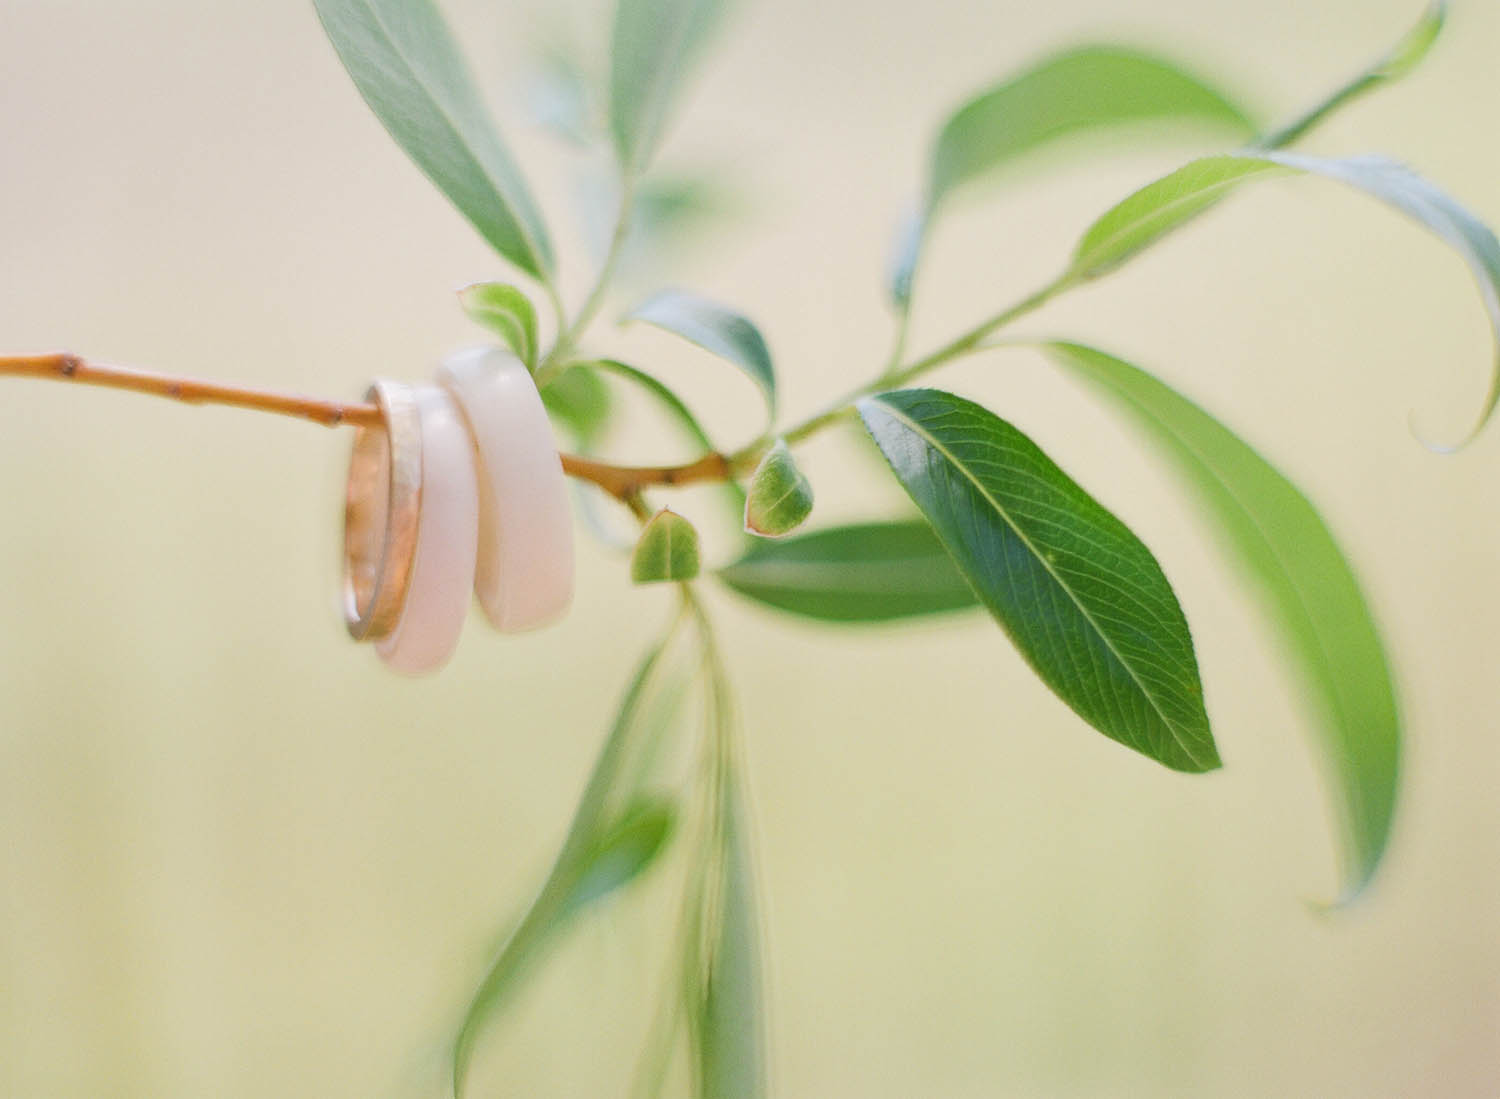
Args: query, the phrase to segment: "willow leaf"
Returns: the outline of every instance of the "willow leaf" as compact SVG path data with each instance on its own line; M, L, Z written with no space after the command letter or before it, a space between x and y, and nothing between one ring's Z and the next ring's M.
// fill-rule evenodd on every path
M1216 525L1227 550L1256 583L1263 604L1282 635L1315 707L1316 727L1328 768L1344 839L1344 900L1357 896L1376 872L1388 841L1397 794L1402 726L1389 664L1376 622L1350 564L1318 511L1295 486L1248 445L1202 409L1141 369L1097 350L1074 344L1049 344L1050 354L1073 374L1105 394L1154 441L1182 475Z
M433 0L314 0L315 8L331 42L360 93L393 139L499 253L530 275L545 281L549 277L553 260L550 244L535 202L490 119L466 65Z
M1151 553L1125 525L1078 486L1025 435L981 406L942 391L917 389L888 393L860 401L858 412L895 473L982 600L1042 680L1083 719L1108 736L1173 769L1204 772L1219 766L1188 626L1171 587Z

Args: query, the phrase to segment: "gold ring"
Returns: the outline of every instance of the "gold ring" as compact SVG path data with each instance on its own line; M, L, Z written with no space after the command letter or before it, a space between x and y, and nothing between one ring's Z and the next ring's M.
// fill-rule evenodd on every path
M365 396L380 408L383 426L358 428L354 441L346 489L344 548L344 613L349 633L355 640L374 641L390 636L399 621L411 576L421 507L422 459L421 419L414 388L397 382L375 381Z

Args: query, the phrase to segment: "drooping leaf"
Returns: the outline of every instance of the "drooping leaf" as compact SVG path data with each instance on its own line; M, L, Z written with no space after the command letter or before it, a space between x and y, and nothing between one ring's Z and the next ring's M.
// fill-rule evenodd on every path
M625 319L649 324L672 333L737 366L761 388L771 414L775 412L776 386L774 368L768 347L758 328L745 316L719 304L682 291L669 290L658 293L631 311Z
M751 479L744 515L744 529L749 533L767 537L778 537L791 532L807 518L813 508L813 491L810 483L797 465L785 441L778 438L760 461Z
M1500 402L1500 243L1490 229L1451 196L1403 165L1375 155L1334 159L1279 152L1251 151L1196 160L1138 191L1095 220L1076 249L1070 276L1081 279L1094 278L1114 269L1246 181L1295 174L1311 174L1346 184L1415 219L1457 252L1475 276L1497 342L1489 389L1477 424L1463 442L1473 438Z
M662 642L650 650L635 673L578 804L564 842L542 889L506 940L478 988L459 1027L453 1050L454 1095L461 1097L479 1033L498 1013L580 906L580 883L589 884L592 901L601 898L605 876L588 874L599 853L612 850L608 842L631 817L626 807L640 799L639 783L644 780L638 757L651 750L650 738L660 735L660 693L679 689L681 680L670 674L674 663L675 627ZM612 874L615 889L639 875L666 846L658 842L650 857L636 858L632 875ZM634 849L639 855L648 845L637 842Z
M1126 526L1078 486L1023 433L977 404L941 391L918 389L887 393L860 401L858 413L899 479L978 594L1043 681L1081 717L1106 735L1176 770L1205 771L1218 766L1189 629L1173 591L1152 554Z
M726 6L725 0L618 0L611 49L610 98L610 125L618 158L626 177L640 174L657 148L684 79L719 21Z
M1290 145L1316 126L1337 109L1387 84L1402 78L1415 69L1427 55L1439 36L1447 16L1447 0L1437 0L1430 4L1416 24L1385 54L1292 122L1268 135L1258 143L1261 148L1275 149Z
M1349 563L1317 510L1296 487L1249 446L1198 406L1135 366L1091 348L1061 342L1047 347L1051 355L1071 372L1111 398L1157 444L1201 502L1236 562L1254 579L1263 604L1282 635L1311 700L1343 830L1345 865L1343 900L1352 899L1368 884L1378 867L1389 837L1397 793L1402 725L1389 664L1376 623Z
M1119 46L1091 45L1063 52L975 96L952 114L941 129L932 154L922 212L904 225L889 282L892 299L903 308L909 300L912 280L926 228L947 198L956 190L1043 147L1078 134L1149 122L1168 122L1245 141L1255 132L1246 111L1219 89L1164 58Z
M700 554L697 531L687 519L664 507L646 524L634 551L631 563L631 578L634 583L678 582L693 579L700 572Z
M764 1053L757 919L753 879L738 791L732 784L724 795L722 852L718 867L717 902L712 907L717 926L710 926L705 970L700 974L695 1016L690 1022L696 1052L695 1077L698 1095L705 1099L759 1099L765 1092Z
M516 287L498 282L473 283L459 291L460 302L469 317L499 335L529 370L536 370L538 348L536 311L530 299Z
M399 146L501 255L537 279L548 280L552 265L551 247L536 205L484 107L468 69L433 0L314 0L317 13L334 47L362 96Z
M973 591L926 520L862 524L830 528L775 541L754 541L741 558L716 574L730 588L761 603L810 618L836 622L880 622L973 607L977 602Z
M594 444L613 412L613 402L609 390L591 364L575 364L555 374L540 387L540 395L549 414L571 432L578 446L586 450Z

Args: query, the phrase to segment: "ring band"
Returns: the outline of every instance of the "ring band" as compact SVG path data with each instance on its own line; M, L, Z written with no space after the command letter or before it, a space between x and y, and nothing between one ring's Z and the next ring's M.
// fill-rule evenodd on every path
M348 631L355 640L378 640L391 635L401 615L412 568L421 503L423 457L420 418L414 389L399 383L378 380L369 389L365 399L374 401L382 414L382 427L360 427L355 435L346 488L344 547L344 614Z
M488 619L500 632L513 633L539 627L559 617L571 604L574 581L574 548L569 497L552 428L535 383L519 358L492 346L451 355L438 370L438 380L459 404L478 455L479 524L474 591Z
M452 398L438 386L422 385L414 390L420 424L421 468L421 504L416 525L415 549L406 593L394 631L376 645L378 656L393 669L414 675L434 671L447 662L456 647L473 598L479 511L474 449L462 417Z

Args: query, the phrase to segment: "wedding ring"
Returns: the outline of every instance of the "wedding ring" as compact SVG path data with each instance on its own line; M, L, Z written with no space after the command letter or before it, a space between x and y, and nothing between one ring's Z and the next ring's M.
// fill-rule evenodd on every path
M438 370L438 380L456 399L468 426L478 458L479 524L475 592L488 620L501 632L514 633L544 625L564 613L572 601L574 572L572 520L562 466L547 414L530 373L516 356L497 348L478 348L449 357Z
M423 455L419 412L413 388L397 383L379 380L370 387L365 399L374 401L382 414L383 426L359 428L355 436L346 487L344 550L345 565L344 614L350 635L357 640L376 640L389 636L397 624L405 598L413 560L421 501Z
M479 505L473 443L459 410L447 392L437 386L425 385L415 388L415 402L420 420L421 470L420 506L416 527L415 550L403 604L393 633L376 644L378 656L393 669L411 674L431 673L444 665L455 650L472 600L479 529Z

